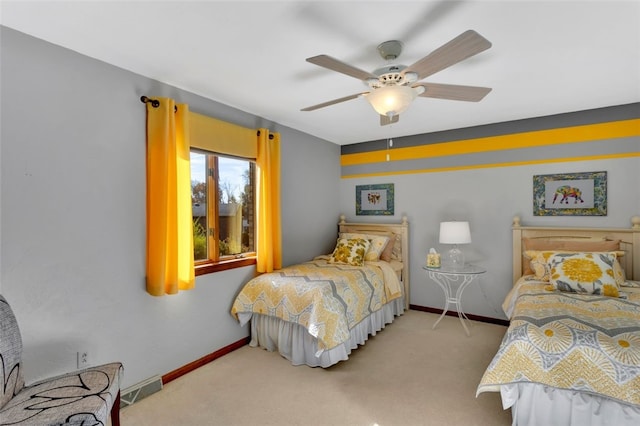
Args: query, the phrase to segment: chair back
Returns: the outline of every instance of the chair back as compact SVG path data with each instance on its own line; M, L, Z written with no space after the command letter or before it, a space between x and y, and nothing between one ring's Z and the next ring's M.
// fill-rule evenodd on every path
M16 319L10 306L4 297L0 294L0 409L17 394L21 391L24 386L24 381L21 366L22 346L22 342L20 333Z

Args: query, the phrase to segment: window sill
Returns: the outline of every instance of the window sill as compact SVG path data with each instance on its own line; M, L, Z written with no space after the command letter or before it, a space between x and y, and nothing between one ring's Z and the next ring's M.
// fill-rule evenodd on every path
M245 258L233 259L216 262L196 264L195 267L195 276L203 275L247 266L254 265L256 264L256 257L247 257Z

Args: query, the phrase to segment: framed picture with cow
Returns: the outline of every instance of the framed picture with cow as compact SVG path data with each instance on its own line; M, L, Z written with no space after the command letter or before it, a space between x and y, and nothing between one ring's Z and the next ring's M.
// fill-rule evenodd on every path
M602 170L597 172L590 172L538 175L533 175L533 210L535 216L607 216L607 172Z

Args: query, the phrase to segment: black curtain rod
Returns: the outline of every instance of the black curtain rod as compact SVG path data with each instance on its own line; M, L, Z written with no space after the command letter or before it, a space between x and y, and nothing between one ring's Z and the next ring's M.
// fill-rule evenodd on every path
M158 108L160 105L160 101L156 100L158 99L154 99L148 98L149 97L143 95L140 99L142 103L151 103L151 104L154 108ZM174 106L174 112L177 112L177 106Z
M273 134L269 134L269 136L268 136L271 141L274 137L274 135ZM260 130L258 130L257 133L258 137L260 134Z
M141 101L142 102L146 104L147 103L151 103L152 106L156 108L159 107L160 103L158 100L149 98L148 97L143 95L140 99Z
M142 103L151 103L151 105L155 108L159 107L160 103L158 100L149 98L148 97L143 95L140 99ZM274 137L274 135L273 134L269 134L269 138L271 141ZM260 131L258 129L257 134L260 135ZM177 106L175 106L175 111L177 111Z

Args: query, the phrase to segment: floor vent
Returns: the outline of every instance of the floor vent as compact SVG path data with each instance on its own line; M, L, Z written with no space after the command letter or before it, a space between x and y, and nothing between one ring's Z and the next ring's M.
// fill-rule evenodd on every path
M129 406L148 396L161 390L162 388L162 380L161 376L154 376L130 387L121 391L121 408Z

